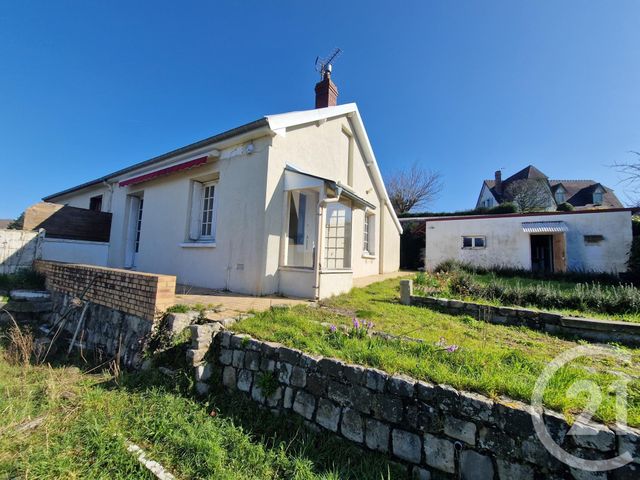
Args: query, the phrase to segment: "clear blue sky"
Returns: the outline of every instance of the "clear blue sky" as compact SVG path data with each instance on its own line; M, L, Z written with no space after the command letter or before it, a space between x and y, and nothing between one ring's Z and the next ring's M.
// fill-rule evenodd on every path
M295 1L190 2L160 1L0 1L0 217L15 217L26 207L49 194L263 116L313 107L314 59L339 45L345 52L335 65L334 78L340 89L339 103L357 101L384 175L418 160L443 174L446 189L431 210L453 210L473 207L483 178L491 178L498 167L508 176L531 162L553 178L594 178L623 193L617 174L606 166L614 162L634 159L627 151L640 149L640 1L431 1L409 2Z

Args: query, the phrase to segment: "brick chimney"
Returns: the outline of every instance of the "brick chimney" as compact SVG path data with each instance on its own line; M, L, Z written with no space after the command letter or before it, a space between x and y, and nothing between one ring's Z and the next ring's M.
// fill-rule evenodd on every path
M502 183L501 172L502 171L499 170L495 171L495 186L494 186L496 193L501 194L502 194Z
M323 108L337 105L338 87L331 81L331 70L329 68L324 71L323 79L315 85L315 108Z

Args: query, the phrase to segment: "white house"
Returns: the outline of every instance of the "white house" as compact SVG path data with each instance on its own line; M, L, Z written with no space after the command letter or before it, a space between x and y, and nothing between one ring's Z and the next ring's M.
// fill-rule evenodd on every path
M402 229L391 205L361 117L355 104L336 105L337 90L328 73L316 86L316 109L269 116L47 197L45 201L111 212L112 218L107 266L176 275L179 283L257 295L277 293L306 298L322 298L350 290L353 278L395 271L399 269L399 240Z
M441 263L451 259L481 267L509 267L537 271L555 272L560 271L585 271L618 273L626 271L632 239L631 218L631 209L620 208L604 210L579 210L568 212L546 212L527 214L504 214L476 216L435 217L411 218L406 221L425 221L425 269L432 270Z

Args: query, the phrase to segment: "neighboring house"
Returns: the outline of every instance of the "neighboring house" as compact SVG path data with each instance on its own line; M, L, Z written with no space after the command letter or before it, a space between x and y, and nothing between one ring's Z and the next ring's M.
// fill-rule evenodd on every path
M583 271L618 273L626 271L632 240L632 229L631 225L632 209L619 208L604 210L579 210L568 212L544 212L524 214L503 214L476 216L432 217L401 219L410 222L422 221L425 225L425 268L430 271L446 260L455 260L480 267L507 267L546 272Z
M46 197L45 201L112 213L108 260L109 266L176 275L179 283L258 295L277 293L306 298L322 298L350 290L353 278L398 270L401 227L391 205L361 117L355 104L336 105L337 89L328 75L316 85L316 109L268 116L94 180Z
M501 171L496 171L494 180L484 180L477 203L475 208L490 208L512 200L508 194L510 185L517 181L523 181L538 182L546 192L546 199L543 203L546 210L556 210L557 206L563 203L569 203L576 209L613 208L622 208L623 206L611 189L593 180L552 180L534 166L530 165L504 180L503 181Z

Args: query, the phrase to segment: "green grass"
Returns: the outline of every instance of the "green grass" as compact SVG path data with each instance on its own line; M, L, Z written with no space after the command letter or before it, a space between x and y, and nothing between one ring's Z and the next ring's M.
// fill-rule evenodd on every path
M391 373L400 372L432 382L449 384L461 389L476 391L494 397L502 395L529 402L536 379L550 360L560 353L580 344L521 327L507 327L478 321L466 316L451 316L420 307L403 306L398 303L398 279L371 285L324 302L325 308L296 307L289 310L273 310L239 322L234 328L264 340L276 341L313 354L341 358L347 361L382 369ZM566 393L570 385L579 380L590 380L602 388L604 398L595 416L606 423L615 419L615 396L607 389L619 377L610 371L613 367L607 359L587 358L562 369L555 377L545 393L545 405L570 415L583 409L585 398L570 398ZM398 340L389 341L374 337L362 339L331 334L321 322L350 326L353 315L374 322L376 330L423 340L423 343ZM634 364L620 369L624 373L637 376L629 385L628 399L629 403L628 422L640 426L640 368L636 365L640 359L640 350L620 348L633 354ZM447 345L455 344L461 347L456 352L450 353L435 345L443 337Z
M7 292L14 289L33 289L40 290L44 289L44 276L32 270L27 269L25 270L21 270L13 274L0 274L0 292L5 291Z
M120 377L117 383L106 374L88 375L75 369L8 365L0 351L0 478L27 478L42 479L75 478L108 479L155 478L126 450L125 443L131 441L144 449L148 458L159 462L178 478L251 479L361 479L401 478L400 472L383 457L365 452L328 434L315 434L306 430L296 417L275 417L242 397L217 393L202 403L189 397L189 374L181 372L174 381L154 370ZM44 417L44 422L37 428L21 433L15 430L19 426L37 417Z

